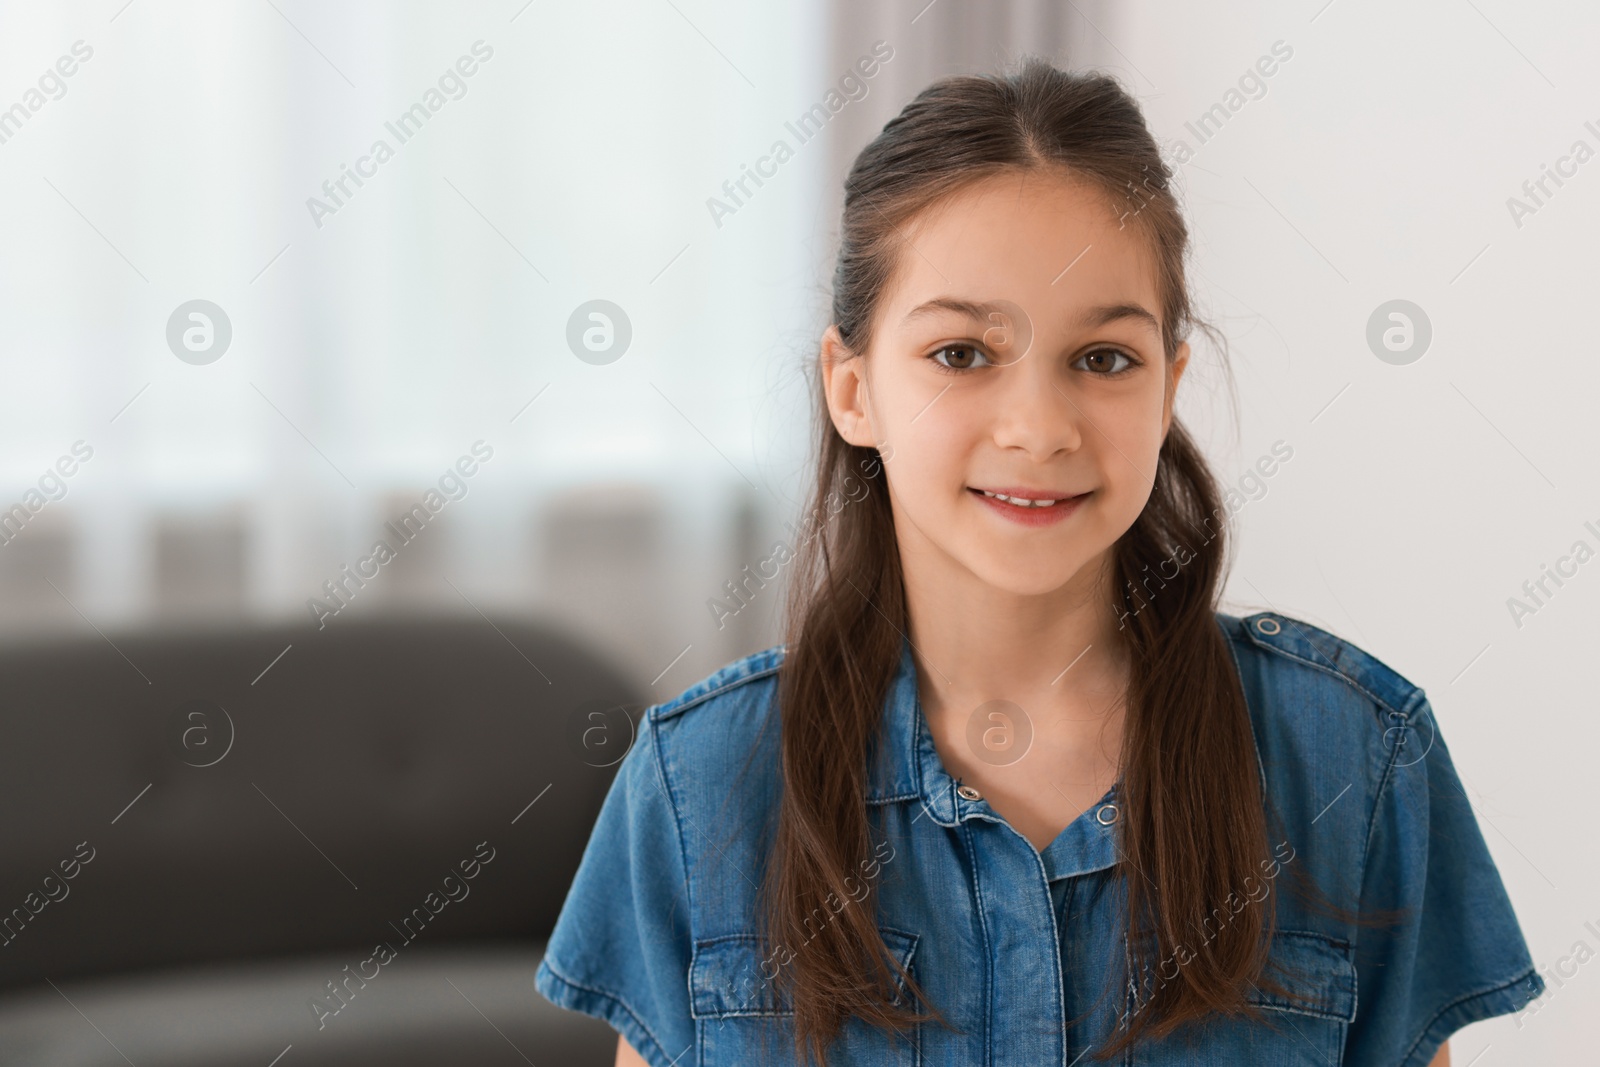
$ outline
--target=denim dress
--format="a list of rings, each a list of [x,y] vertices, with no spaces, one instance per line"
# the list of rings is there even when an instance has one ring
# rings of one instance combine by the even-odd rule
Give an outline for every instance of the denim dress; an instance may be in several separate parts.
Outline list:
[[[1218,612],[1249,708],[1262,789],[1278,819],[1271,860],[1212,913],[1218,924],[1273,895],[1276,909],[1268,972],[1294,995],[1286,999],[1252,987],[1246,998],[1262,1009],[1260,1020],[1219,1016],[1131,1046],[1113,1062],[1146,1067],[1425,1067],[1447,1036],[1471,1022],[1518,1011],[1545,990],[1424,691],[1358,647],[1303,621],[1268,612],[1241,618]],[[646,713],[605,800],[535,979],[539,993],[559,1006],[605,1019],[654,1067],[792,1064],[792,1008],[769,978],[806,945],[766,946],[757,935],[758,893],[780,788],[776,698],[782,646],[743,658]],[[866,799],[873,851],[857,874],[877,884],[876,921],[886,949],[904,965],[954,1030],[931,1021],[894,1036],[848,1018],[827,1053],[833,1066],[1087,1067],[1156,983],[1174,978],[1185,957],[1161,959],[1154,973],[1112,984],[1127,956],[1116,784],[1041,851],[943,766],[918,699],[912,648],[905,641],[885,702],[883,742],[869,753]],[[1354,925],[1287,892],[1287,869],[1297,865],[1331,904],[1350,911],[1398,910],[1394,923]]]

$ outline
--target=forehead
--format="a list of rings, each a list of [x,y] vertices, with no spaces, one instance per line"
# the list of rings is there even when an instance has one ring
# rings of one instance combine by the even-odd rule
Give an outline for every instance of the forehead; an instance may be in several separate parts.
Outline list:
[[[884,326],[893,329],[911,308],[935,296],[952,296],[982,300],[1006,299],[1021,305],[1039,328],[1073,320],[1084,307],[1137,302],[1159,316],[1161,309],[1152,254],[1142,228],[1118,216],[1138,209],[1137,199],[1118,206],[1105,192],[1083,180],[1054,172],[1014,171],[982,179],[915,216],[907,227],[882,308]]]

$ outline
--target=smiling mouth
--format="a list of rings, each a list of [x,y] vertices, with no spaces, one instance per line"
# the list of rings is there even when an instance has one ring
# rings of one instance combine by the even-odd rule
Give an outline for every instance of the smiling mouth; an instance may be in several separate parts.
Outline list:
[[[1046,508],[1088,495],[1087,493],[1046,495],[1042,493],[1029,492],[1024,496],[1021,490],[1008,493],[973,488],[972,491],[984,497],[997,500],[1010,505],[1025,508]]]

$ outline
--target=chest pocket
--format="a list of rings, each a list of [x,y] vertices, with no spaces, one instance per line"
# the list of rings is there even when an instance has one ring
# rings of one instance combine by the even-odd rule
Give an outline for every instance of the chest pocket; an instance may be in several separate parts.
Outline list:
[[[691,1010],[696,1022],[700,1067],[728,1067],[751,1064],[789,1065],[794,1063],[792,1039],[793,1006],[771,981],[782,957],[763,951],[763,943],[753,934],[738,934],[696,941],[689,971]],[[851,1017],[827,1052],[830,1065],[888,1065],[892,1067],[920,1067],[920,1028],[891,1036]],[[879,932],[894,958],[914,974],[913,961],[919,935],[880,925]],[[899,983],[898,993],[904,994],[904,982]],[[805,951],[803,946],[794,950],[796,955]]]
[[[1160,1042],[1146,1043],[1132,1050],[1125,1063],[1142,1067],[1233,1067],[1239,1063],[1266,1067],[1337,1067],[1342,1063],[1347,1030],[1356,1013],[1356,973],[1349,944],[1314,932],[1283,930],[1274,932],[1268,975],[1293,994],[1293,999],[1256,990],[1246,998],[1263,1011],[1263,1021],[1221,1017],[1202,1025],[1188,1027]]]

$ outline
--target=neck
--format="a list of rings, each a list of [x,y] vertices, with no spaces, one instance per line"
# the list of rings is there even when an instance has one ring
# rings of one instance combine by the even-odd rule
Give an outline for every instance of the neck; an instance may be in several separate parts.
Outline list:
[[[963,567],[904,567],[910,639],[924,686],[925,702],[938,706],[974,706],[986,700],[1006,699],[1025,707],[1110,705],[1121,700],[1126,688],[1128,655],[1110,593],[1111,549],[1085,564],[1068,584],[1044,594],[1019,594],[996,588]]]

